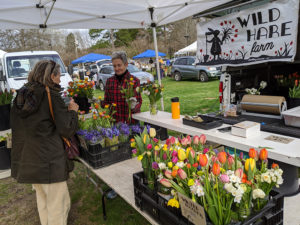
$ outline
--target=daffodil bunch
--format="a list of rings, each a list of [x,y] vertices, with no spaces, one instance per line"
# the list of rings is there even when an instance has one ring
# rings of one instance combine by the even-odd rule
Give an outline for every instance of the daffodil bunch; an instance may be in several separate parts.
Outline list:
[[[88,99],[92,99],[93,97],[93,88],[94,84],[92,81],[88,81],[88,78],[85,78],[85,80],[74,80],[74,82],[69,82],[69,85],[67,89],[69,98],[70,97],[87,97]]]
[[[128,116],[128,120],[130,124],[131,120],[131,109],[134,108],[137,103],[136,100],[137,102],[135,95],[136,97],[136,93],[134,89],[135,81],[133,77],[131,77],[130,80],[125,79],[126,88],[122,87],[122,90],[120,92],[124,95],[121,97],[125,98],[126,101],[128,105],[128,109],[129,111]]]

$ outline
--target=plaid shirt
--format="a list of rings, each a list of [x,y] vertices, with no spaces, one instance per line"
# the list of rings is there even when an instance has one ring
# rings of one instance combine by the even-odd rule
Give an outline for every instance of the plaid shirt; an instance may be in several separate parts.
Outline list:
[[[142,106],[142,101],[141,94],[136,92],[136,87],[140,87],[140,83],[139,79],[132,75],[127,71],[127,72],[124,76],[120,82],[116,76],[118,75],[115,75],[109,78],[106,82],[104,99],[101,103],[101,106],[103,109],[105,105],[115,103],[116,105],[116,111],[117,111],[114,115],[114,120],[115,118],[117,124],[117,122],[124,122],[129,123],[128,118],[129,112],[128,105],[125,98],[123,93],[121,93],[122,87],[127,89],[127,85],[126,80],[129,81],[131,77],[134,79],[134,87],[133,87],[138,104],[137,104],[135,108],[131,110],[132,113],[136,113],[140,112],[141,104]],[[131,123],[135,123],[136,122],[132,119],[131,118]]]

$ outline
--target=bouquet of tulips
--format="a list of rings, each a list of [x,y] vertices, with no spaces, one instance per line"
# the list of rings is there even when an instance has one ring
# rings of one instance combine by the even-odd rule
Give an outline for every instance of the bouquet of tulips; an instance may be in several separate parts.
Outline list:
[[[92,99],[93,97],[93,88],[94,84],[92,81],[88,81],[88,78],[85,78],[85,80],[74,80],[74,82],[69,82],[69,86],[67,90],[68,92],[68,96],[71,97],[87,97],[88,99]]]
[[[135,82],[132,76],[130,79],[131,80],[125,80],[126,86],[126,88],[122,87],[122,90],[120,91],[123,95],[123,99],[124,97],[128,105],[128,109],[129,111],[128,116],[128,120],[130,124],[131,122],[131,109],[133,104],[136,104],[136,100],[137,101],[135,97],[136,95],[134,89]]]
[[[157,114],[157,107],[156,103],[162,96],[163,86],[155,83],[151,83],[148,79],[148,82],[144,84],[141,85],[141,88],[138,87],[138,91],[148,96],[150,103],[150,113],[153,115]]]
[[[252,208],[258,211],[262,209],[268,200],[267,198],[272,188],[283,183],[282,175],[283,171],[275,163],[268,169],[267,162],[268,151],[262,148],[259,153],[254,149],[249,149],[249,158],[244,158],[243,153],[230,155],[228,152],[210,148],[203,148],[207,137],[203,136],[187,137],[178,140],[172,137],[163,145],[159,140],[155,139],[154,132],[150,133],[145,130],[140,136],[136,136],[134,142],[136,148],[132,151],[142,162],[143,168],[148,168],[146,177],[152,179],[151,181],[157,180],[165,187],[171,189],[173,197],[167,204],[173,207],[180,207],[177,194],[178,192],[188,197],[203,206],[210,220],[215,224],[219,225],[228,224],[234,221],[241,221],[246,219],[251,213]],[[154,188],[151,182],[150,188]],[[152,169],[150,176],[149,168]]]

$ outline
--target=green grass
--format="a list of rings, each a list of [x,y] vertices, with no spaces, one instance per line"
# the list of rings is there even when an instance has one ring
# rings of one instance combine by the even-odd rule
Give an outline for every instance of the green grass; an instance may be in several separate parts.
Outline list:
[[[184,115],[186,114],[191,115],[196,115],[197,112],[204,113],[216,111],[220,108],[219,107],[218,90],[219,80],[212,80],[208,82],[202,83],[198,81],[194,80],[187,80],[176,82],[171,78],[167,77],[162,80],[162,84],[164,85],[164,89],[163,96],[165,111],[171,112],[171,98],[175,97],[179,97],[181,114]],[[142,95],[143,103],[141,109],[142,112],[149,111],[149,101],[147,96]],[[95,96],[103,96],[104,92],[97,90],[95,92]],[[158,104],[160,107],[160,100]]]

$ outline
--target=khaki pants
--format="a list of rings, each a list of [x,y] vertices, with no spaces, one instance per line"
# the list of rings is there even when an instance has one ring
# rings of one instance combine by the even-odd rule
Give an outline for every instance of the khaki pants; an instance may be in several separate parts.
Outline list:
[[[70,200],[69,193],[66,181],[62,182],[49,184],[33,184],[33,187],[36,191],[37,204],[40,220],[42,225],[67,225],[67,221],[68,215],[70,208]]]

